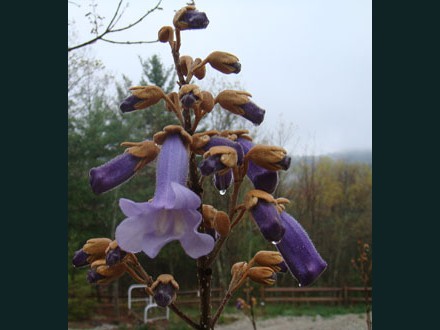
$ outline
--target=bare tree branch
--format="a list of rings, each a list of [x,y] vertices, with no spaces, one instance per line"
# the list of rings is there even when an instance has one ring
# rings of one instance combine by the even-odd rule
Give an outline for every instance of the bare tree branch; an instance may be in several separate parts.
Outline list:
[[[118,41],[102,38],[101,39],[101,40],[107,42],[117,44],[140,44],[153,43],[157,43],[158,41],[159,40],[147,41]]]
[[[94,43],[99,40],[111,43],[120,44],[133,44],[154,43],[158,40],[146,41],[118,41],[110,40],[103,37],[109,34],[123,31],[129,29],[143,21],[148,15],[157,10],[161,10],[160,3],[161,5],[162,0],[159,0],[157,4],[143,15],[139,19],[134,22],[129,24],[126,26],[116,29],[115,30],[115,26],[123,14],[123,10],[120,14],[120,10],[123,0],[120,0],[112,18],[106,28],[103,33],[98,33],[96,28],[96,37],[77,45],[68,48],[68,52],[75,50]]]

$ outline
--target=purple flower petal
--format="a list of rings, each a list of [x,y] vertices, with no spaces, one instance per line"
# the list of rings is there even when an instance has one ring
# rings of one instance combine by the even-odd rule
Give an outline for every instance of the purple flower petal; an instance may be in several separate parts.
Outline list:
[[[110,190],[129,180],[135,173],[135,169],[141,159],[132,155],[129,153],[124,153],[119,155],[101,166],[92,168],[89,173],[89,182],[94,193],[96,194],[100,194]]]
[[[134,107],[138,102],[143,101],[143,100],[133,95],[132,95],[128,97],[121,103],[120,108],[120,109],[123,113],[130,112],[136,110],[138,110]]]
[[[142,251],[142,242],[146,234],[155,229],[150,227],[150,221],[155,215],[156,209],[150,205],[145,205],[145,209],[143,213],[132,217],[128,217],[117,226],[115,233],[115,239],[117,240],[118,244],[123,250],[128,252],[135,253]]]
[[[211,156],[210,156],[204,159],[200,162],[199,167],[200,170],[202,175],[207,176],[224,169],[227,167],[220,161],[221,155],[219,154]]]
[[[261,190],[265,191],[269,193],[273,193],[278,185],[278,173],[275,171],[271,171],[257,165],[251,161],[249,161],[248,166],[247,175],[253,184],[255,188]],[[243,138],[238,138],[237,141],[243,148],[245,154],[255,145],[250,141]]]
[[[327,263],[322,259],[308,235],[301,225],[291,216],[287,212],[282,212],[280,216],[282,222],[286,229],[285,234],[280,243],[276,245],[292,275],[298,280],[301,286],[306,286],[312,284],[322,273],[327,268]]]
[[[164,284],[166,283],[159,283],[155,289],[154,292],[154,299],[157,304],[158,305],[162,307],[166,307],[172,303],[175,297],[175,289],[170,283]]]
[[[210,138],[210,139],[202,148],[205,152],[209,150],[211,147],[218,146],[227,146],[235,149],[237,153],[237,164],[240,165],[243,163],[243,159],[244,155],[243,147],[238,143],[226,138],[218,136],[214,136]]]
[[[285,232],[285,228],[281,221],[280,216],[274,204],[265,201],[259,198],[257,205],[250,209],[252,216],[259,228],[265,239],[276,244],[282,239]]]
[[[202,220],[201,213],[197,211],[201,204],[199,196],[185,186],[188,170],[189,157],[188,152],[179,135],[175,134],[167,137],[160,152],[157,163],[156,182],[156,192],[151,202],[136,203],[126,199],[120,199],[120,206],[127,218],[116,228],[116,239],[120,247],[125,251],[135,253],[142,250],[151,258],[155,258],[163,246],[174,240],[179,240],[186,253],[193,258],[197,258],[210,252],[214,245],[214,239],[209,235],[196,231]]]
[[[198,98],[192,93],[194,92],[190,92],[188,93],[183,95],[180,100],[181,100],[182,105],[186,108],[191,108],[195,102],[196,102]]]
[[[85,252],[81,249],[77,251],[74,254],[72,261],[74,267],[81,267],[89,265],[89,263],[87,260],[87,259],[90,255]]]
[[[207,27],[209,23],[206,13],[197,11],[198,10],[187,10],[182,16],[180,20],[182,22],[184,22],[188,24],[187,30],[188,29],[203,29]]]
[[[186,186],[187,177],[189,168],[189,158],[188,151],[183,142],[179,134],[174,134],[167,137],[161,148],[160,152],[157,159],[156,172],[156,185],[155,198],[157,204],[159,199],[163,203],[168,203],[170,195],[174,196],[174,193],[170,189],[170,182],[175,182],[180,184]]]
[[[215,187],[220,191],[224,191],[223,192],[227,190],[231,184],[233,180],[233,176],[232,171],[231,169],[224,174],[215,173],[213,177]]]
[[[263,122],[265,114],[265,110],[260,108],[254,103],[250,101],[240,107],[244,110],[244,114],[242,116],[256,125],[260,125]]]

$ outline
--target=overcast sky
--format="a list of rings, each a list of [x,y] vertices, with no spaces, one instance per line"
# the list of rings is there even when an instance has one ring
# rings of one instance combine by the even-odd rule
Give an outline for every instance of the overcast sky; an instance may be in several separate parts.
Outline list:
[[[264,129],[273,129],[282,120],[293,125],[294,140],[299,141],[303,148],[318,154],[357,149],[372,149],[372,0],[283,0],[271,2],[254,0],[223,0],[219,1],[196,1],[197,9],[206,12],[211,24],[204,30],[182,31],[181,55],[203,58],[213,51],[218,50],[234,53],[240,60],[243,70],[237,75],[223,75],[225,80],[232,83],[239,81],[242,88],[252,94],[252,100],[266,111],[265,121],[259,126]],[[139,80],[141,72],[138,56],[145,58],[157,53],[168,67],[173,64],[168,44],[157,43],[129,46],[98,42],[88,47],[90,52],[118,77],[124,73],[136,84]],[[120,40],[157,40],[157,32],[163,25],[171,25],[175,10],[185,6],[188,1],[163,0],[161,6],[164,10],[155,12],[137,27],[124,34],[115,34],[112,38]],[[91,27],[84,15],[89,11],[88,2],[78,0],[73,4],[69,3],[69,19],[74,19],[79,42],[90,38]],[[118,27],[131,22],[158,2],[149,0],[131,0]],[[97,0],[97,11],[108,20],[116,8],[118,0]],[[217,75],[212,68],[207,66],[207,77]]]

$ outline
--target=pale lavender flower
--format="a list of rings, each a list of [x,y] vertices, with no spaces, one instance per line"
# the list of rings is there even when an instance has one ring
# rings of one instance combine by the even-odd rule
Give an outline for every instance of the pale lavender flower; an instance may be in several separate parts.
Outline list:
[[[326,268],[327,264],[322,258],[316,249],[313,243],[304,229],[293,217],[284,211],[280,215],[281,221],[285,228],[285,235],[276,247],[281,254],[287,266],[291,273],[298,281],[301,286],[306,286],[312,284],[323,272]]]
[[[276,244],[283,238],[285,231],[284,225],[281,221],[280,216],[274,204],[265,201],[261,199],[259,199],[257,204],[253,207],[250,210],[252,216],[259,228],[265,239]]]
[[[151,202],[138,203],[125,199],[120,199],[120,206],[123,212],[127,217],[116,229],[116,239],[120,247],[125,251],[135,253],[143,251],[151,258],[155,258],[163,246],[172,241],[178,240],[187,254],[194,259],[207,254],[213,249],[214,241],[210,235],[199,233],[197,229],[202,219],[201,213],[196,210],[201,206],[201,201],[197,194],[187,188],[186,183],[188,173],[189,159],[186,147],[178,134],[169,134],[163,144],[157,160],[156,181],[156,192]]]
[[[265,191],[269,193],[273,193],[278,185],[278,175],[277,171],[271,171],[257,165],[250,160],[248,163],[247,175],[253,184],[255,188],[261,190]],[[255,145],[251,141],[244,138],[238,138],[237,141],[243,148],[245,154]]]

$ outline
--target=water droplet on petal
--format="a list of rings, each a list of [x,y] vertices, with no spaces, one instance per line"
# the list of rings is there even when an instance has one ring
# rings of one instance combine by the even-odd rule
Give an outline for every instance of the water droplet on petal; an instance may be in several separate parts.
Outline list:
[[[224,189],[225,190],[220,190],[219,192],[221,196],[222,194],[222,196],[226,194],[226,190]]]

